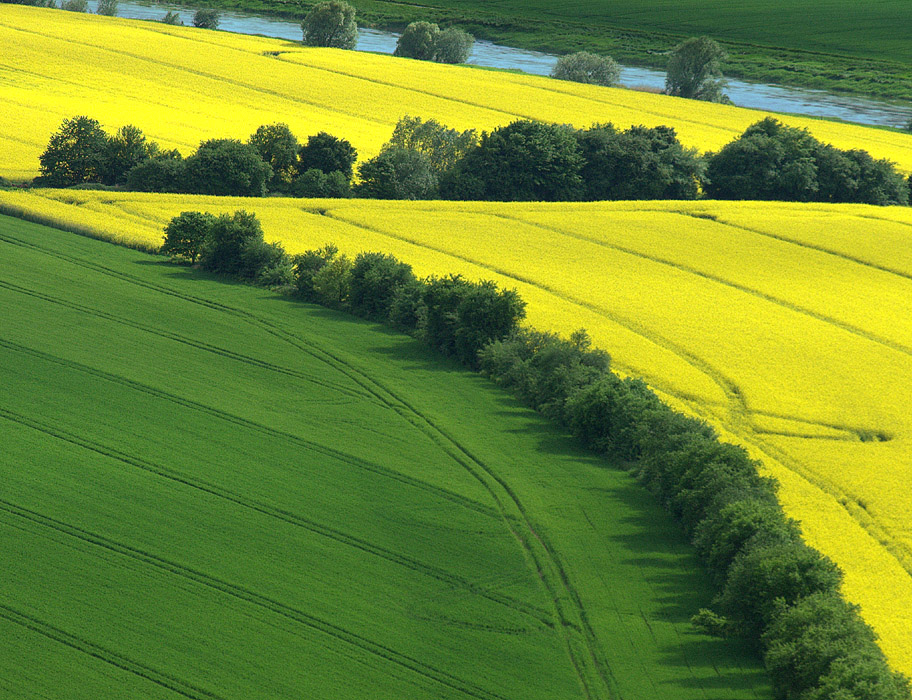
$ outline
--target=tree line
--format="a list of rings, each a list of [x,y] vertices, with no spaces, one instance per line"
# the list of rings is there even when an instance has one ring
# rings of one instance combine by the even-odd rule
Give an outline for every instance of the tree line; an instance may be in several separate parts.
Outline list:
[[[760,120],[717,152],[702,154],[681,144],[672,126],[634,126],[622,131],[608,122],[583,129],[522,119],[486,132],[453,130],[432,119],[403,116],[378,155],[360,163],[354,183],[356,151],[349,141],[321,131],[301,144],[286,124],[263,125],[245,142],[235,139],[212,139],[202,142],[195,153],[185,159],[178,151],[162,149],[134,126],[125,126],[109,136],[97,120],[81,116],[65,120],[40,157],[41,175],[33,181],[34,186],[63,187],[93,183],[135,191],[259,197],[269,193],[300,197],[341,197],[515,201],[579,201],[684,199],[768,200],[812,202],[849,202],[879,205],[908,205],[912,178],[906,179],[888,159],[876,159],[861,149],[842,150],[818,140],[803,128],[786,126],[771,116]]]
[[[759,475],[758,464],[740,447],[722,442],[709,424],[666,407],[642,380],[621,378],[611,371],[610,355],[593,347],[585,331],[577,331],[567,339],[520,326],[526,306],[515,290],[501,290],[491,281],[471,282],[458,275],[418,279],[409,265],[381,252],[362,253],[351,259],[332,245],[291,257],[278,244],[267,244],[255,215],[240,211],[218,216],[186,211],[167,224],[162,252],[212,271],[264,285],[298,298],[356,314],[412,334],[437,351],[454,358],[514,393],[521,401],[567,429],[593,451],[630,470],[677,519],[695,547],[718,590],[712,609],[697,610],[692,623],[707,633],[747,639],[760,652],[773,681],[776,697],[788,700],[910,700],[909,680],[890,670],[871,629],[840,593],[842,575],[835,563],[803,542],[798,523],[786,517],[777,499],[775,479]]]

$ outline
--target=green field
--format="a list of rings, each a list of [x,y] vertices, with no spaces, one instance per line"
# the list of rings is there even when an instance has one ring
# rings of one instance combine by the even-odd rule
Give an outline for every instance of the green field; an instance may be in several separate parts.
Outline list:
[[[358,320],[165,263],[162,258],[0,216],[0,558],[0,696],[7,698],[316,698],[336,699],[768,698],[771,690],[758,660],[743,648],[698,634],[686,621],[711,595],[704,576],[672,521],[628,475],[578,450],[571,441],[477,376],[435,358],[416,342]]]

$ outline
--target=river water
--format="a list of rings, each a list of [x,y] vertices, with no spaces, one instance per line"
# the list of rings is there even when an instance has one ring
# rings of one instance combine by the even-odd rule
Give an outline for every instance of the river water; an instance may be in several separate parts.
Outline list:
[[[817,90],[747,82],[729,79],[726,92],[736,105],[762,110],[838,119],[867,125],[904,126],[912,117],[912,106],[892,103],[866,98],[845,96]],[[477,39],[467,63],[483,66],[519,70],[536,75],[548,75],[557,61],[555,55],[503,46]],[[219,30],[301,41],[302,33],[299,22],[226,10],[221,12]],[[150,4],[118,0],[118,16],[159,21],[168,10],[177,12],[185,24],[190,27],[195,9],[159,2]],[[656,89],[664,88],[664,71],[646,68],[622,66],[620,82],[623,86]],[[391,54],[395,50],[398,34],[361,27],[357,50]],[[89,0],[90,11],[95,11],[98,0]]]

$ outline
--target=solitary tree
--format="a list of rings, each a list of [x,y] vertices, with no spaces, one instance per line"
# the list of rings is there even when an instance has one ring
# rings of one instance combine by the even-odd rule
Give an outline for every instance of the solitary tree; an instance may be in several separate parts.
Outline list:
[[[474,36],[456,27],[451,27],[438,32],[435,41],[435,54],[433,60],[440,63],[453,64],[465,63],[468,59],[474,44]]]
[[[108,138],[97,120],[84,116],[79,116],[65,119],[59,129],[51,138],[46,149],[39,158],[41,173],[38,182],[44,186],[63,187],[88,182],[100,182],[103,174]]]
[[[193,19],[193,24],[195,27],[216,30],[218,27],[220,16],[218,11],[212,8],[202,8],[197,10]]]
[[[183,26],[183,22],[181,19],[179,14],[175,11],[168,11],[164,17],[160,21],[165,24],[179,26]]]
[[[612,58],[583,51],[560,57],[551,73],[551,77],[562,80],[606,86],[614,85],[618,83],[620,76],[620,67]]]
[[[354,49],[357,43],[358,36],[357,25],[355,19],[356,9],[343,0],[330,0],[318,4],[309,11],[302,22],[303,38],[303,44],[310,46],[332,47],[346,49]]]
[[[195,211],[185,211],[176,217],[172,218],[164,230],[165,236],[161,251],[163,253],[188,259],[191,264],[196,262],[206,237],[215,222],[215,218],[212,214]]]
[[[721,70],[721,62],[725,57],[723,50],[715,41],[706,36],[689,39],[675,47],[669,56],[666,78],[666,93],[670,95],[713,102],[724,102],[728,99],[723,93],[725,82]]]
[[[432,60],[436,52],[436,39],[440,32],[438,25],[425,21],[411,22],[399,37],[394,54],[396,56],[425,60]]]

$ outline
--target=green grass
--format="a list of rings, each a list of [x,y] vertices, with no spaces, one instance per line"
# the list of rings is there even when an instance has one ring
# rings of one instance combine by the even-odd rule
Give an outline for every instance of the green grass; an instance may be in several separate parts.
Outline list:
[[[0,694],[5,698],[194,698],[546,699],[601,698],[769,698],[768,678],[749,650],[695,633],[687,618],[712,597],[705,577],[672,521],[628,475],[578,450],[570,440],[479,377],[433,357],[416,342],[349,317],[163,263],[159,257],[0,216],[0,561]]]

